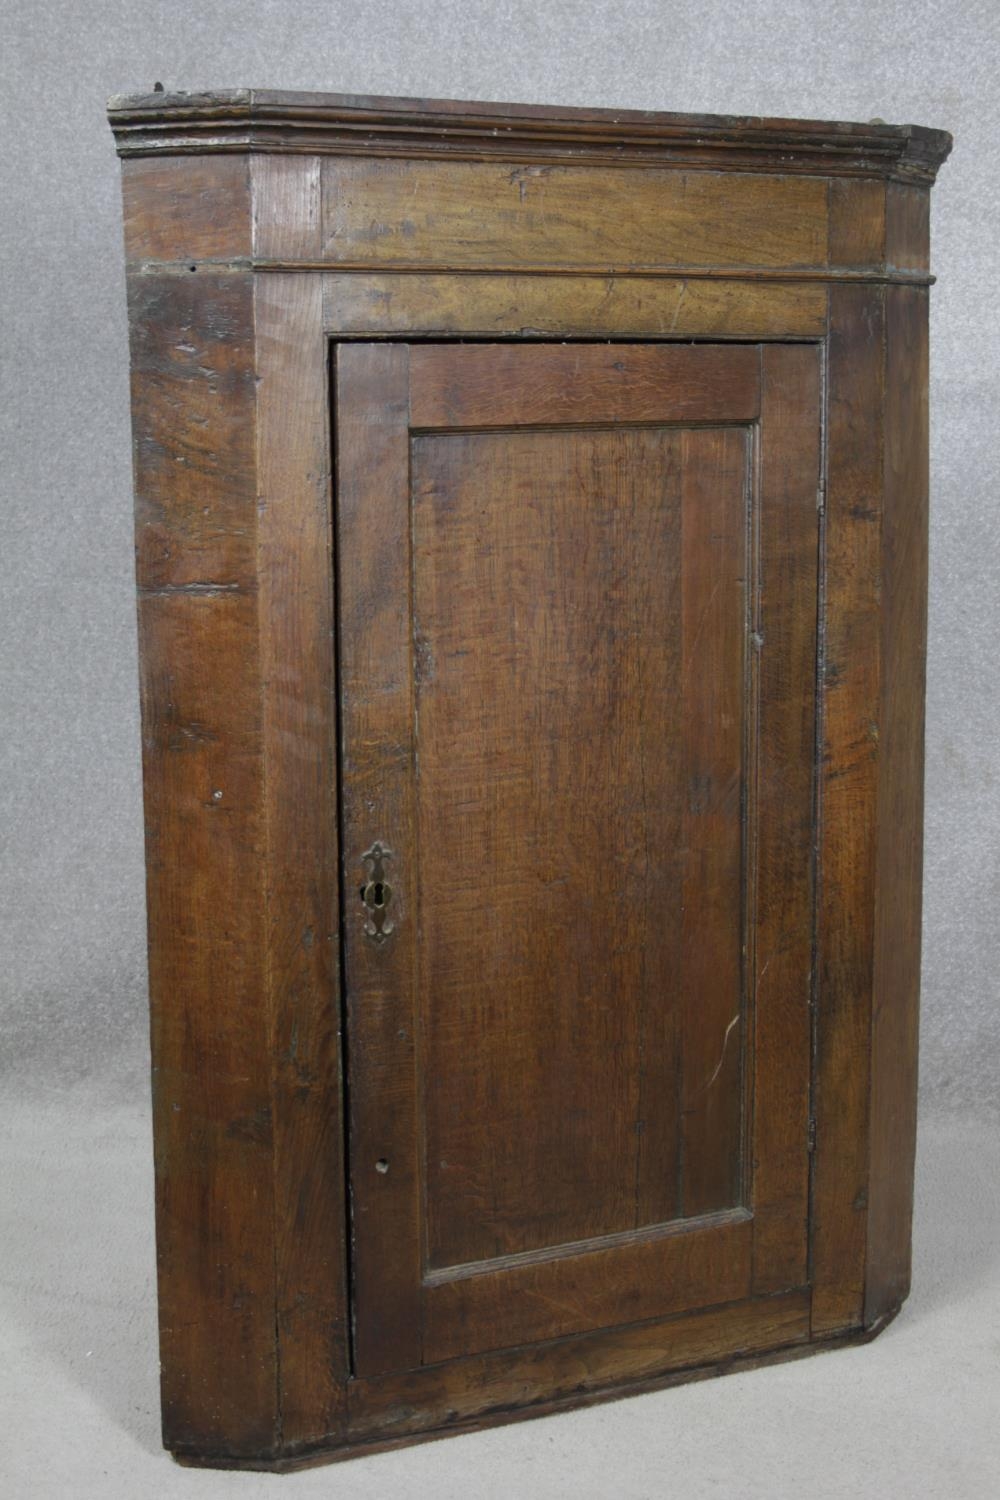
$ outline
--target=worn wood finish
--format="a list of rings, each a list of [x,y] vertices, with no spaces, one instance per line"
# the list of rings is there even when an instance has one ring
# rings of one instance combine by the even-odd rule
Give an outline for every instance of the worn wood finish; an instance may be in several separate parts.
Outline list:
[[[322,220],[321,159],[315,156],[266,156],[250,157],[250,185],[253,226],[253,253],[256,258],[280,263],[317,259],[322,253]]]
[[[628,166],[659,162],[741,172],[758,170],[832,177],[844,175],[931,183],[952,142],[947,132],[916,126],[560,107],[241,89],[200,94],[117,96],[109,100],[109,116],[122,156],[254,150],[264,152],[488,160],[602,160]]]
[[[893,294],[886,296],[886,401],[884,455],[882,710],[886,750],[880,769],[879,887],[875,934],[875,1009],[873,1018],[869,1251],[866,1272],[865,1320],[870,1323],[901,1302],[909,1290],[917,1086],[917,1046],[921,920],[924,677],[926,647],[928,495],[928,311],[925,297]],[[929,197],[928,190],[891,183],[888,192],[889,255],[901,265],[927,268],[929,257]]]
[[[857,179],[832,180],[828,186],[828,258],[831,266],[847,268],[880,266],[885,263],[886,243],[886,187],[877,180]]]
[[[810,1105],[810,1027],[813,977],[815,773],[817,695],[815,686],[819,544],[818,497],[822,454],[813,420],[821,401],[821,365],[815,347],[769,347],[762,351],[761,492],[771,503],[770,513],[763,506],[757,632],[759,637],[757,717],[756,857],[757,879],[751,929],[755,974],[755,1042],[760,1077],[779,1070],[787,1083],[776,1097],[756,1100],[752,1151],[756,1167],[754,1292],[772,1292],[807,1281],[806,1237],[800,1232],[808,1211],[808,1164],[794,1144],[807,1134]]]
[[[164,1442],[186,1461],[275,1468],[576,1404],[877,1331],[907,1295],[915,1117],[927,500],[928,188],[951,143],[943,132],[905,127],[240,92],[114,100],[110,112],[121,154],[130,299]],[[359,927],[372,839],[388,842],[393,933],[374,945]]]
[[[821,338],[826,332],[827,296],[824,286],[761,284],[749,287],[739,282],[677,279],[492,275],[477,276],[471,301],[468,280],[452,275],[343,273],[324,277],[324,323],[332,335],[396,338],[424,334],[496,337],[679,338],[752,340],[762,338]]]
[[[161,1359],[164,1438],[170,1446],[201,1442],[238,1455],[268,1452],[276,1442],[271,1054],[265,964],[261,678],[254,540],[256,509],[255,401],[252,279],[246,275],[138,279],[131,284],[134,451],[146,830]]]
[[[425,1051],[427,1267],[440,1273],[634,1229],[677,1216],[675,1199],[651,1212],[641,1188],[647,1134],[666,1157],[656,1178],[659,1190],[677,1191],[678,1163],[673,1085],[677,1063],[669,1035],[657,1047],[651,996],[675,983],[679,911],[668,865],[678,844],[679,734],[663,710],[680,695],[678,636],[681,438],[669,429],[534,432],[524,424],[516,434],[420,435],[413,444],[414,625],[428,670],[419,684],[422,932],[421,997]],[[745,468],[725,495],[731,510],[742,511]],[[467,1067],[470,1029],[477,1039],[477,1069]],[[648,766],[646,815],[639,795]]]
[[[130,262],[189,263],[205,260],[227,261],[249,257],[254,246],[250,199],[250,170],[246,156],[216,156],[193,162],[171,156],[155,159],[141,158],[122,163],[123,214],[127,254]]]
[[[886,190],[886,262],[890,268],[901,271],[926,272],[929,265],[929,228],[930,194],[926,187],[889,183]]]
[[[522,264],[555,267],[581,263],[579,223],[596,199],[603,210],[588,226],[586,263],[594,267],[751,266],[824,265],[827,247],[827,197],[823,179],[754,175],[728,179],[709,172],[684,174],[652,169],[638,177],[609,167],[513,167],[489,164],[395,161],[373,164],[360,158],[324,161],[322,251],[324,260],[356,262],[389,269],[396,262],[475,268]]]
[[[417,951],[414,788],[410,770],[416,752],[408,581],[411,567],[408,504],[409,348],[341,347],[336,360],[338,631],[340,646],[341,779],[346,1020],[349,1042],[352,1280],[354,1315],[354,1368],[372,1372],[420,1363],[420,1228],[418,1139],[411,1127],[415,1109],[417,1026],[413,988]],[[363,855],[380,840],[392,851],[386,876],[392,887],[393,941],[378,948],[363,934],[368,912],[356,895],[371,874]]]
[[[627,1313],[629,1320],[750,1293],[752,1259],[761,1286],[776,1291],[806,1280],[813,698],[816,599],[820,394],[816,350],[787,348],[766,354],[767,411],[762,415],[759,348],[631,346],[343,346],[336,365],[343,499],[338,521],[342,608],[345,889],[376,836],[393,847],[394,935],[373,950],[363,906],[347,907],[349,1051],[363,1078],[351,1154],[352,1202],[357,1225],[356,1372],[380,1368],[363,1342],[369,1324],[386,1325],[384,1286],[409,1287],[408,1341],[392,1340],[397,1369],[414,1365],[421,1322],[424,1361],[578,1331]],[[765,918],[749,1061],[746,1053],[744,891],[757,891],[756,852],[762,848]],[[758,1171],[747,1173],[743,1151],[747,1072],[754,1084]],[[761,493],[752,498],[749,421],[761,416]],[[354,433],[385,433],[388,471]],[[414,1077],[409,995],[416,994],[418,1070]],[[767,826],[757,834],[757,781],[764,787]],[[754,1222],[724,1216],[753,1200]],[[751,637],[750,602],[762,610]]]
[[[423,1420],[416,1418],[415,1405],[438,1426],[532,1402],[611,1388],[627,1379],[652,1379],[671,1370],[716,1362],[725,1350],[759,1350],[798,1343],[808,1337],[808,1294],[799,1290],[777,1297],[744,1301],[732,1306],[609,1330],[429,1366],[405,1376],[351,1383],[351,1438],[419,1431]]]
[[[414,428],[490,428],[549,425],[683,424],[693,422],[748,422],[759,414],[758,354],[754,349],[657,347],[620,349],[611,345],[569,350],[551,345],[526,349],[508,345],[465,353],[434,345],[415,347],[411,355],[410,422]]]
[[[321,288],[314,278],[260,278],[255,285],[254,311],[257,346],[257,552],[264,772],[263,812],[267,843],[266,889],[270,1046],[273,1091],[276,1331],[282,1391],[281,1434],[284,1443],[307,1441],[336,1429],[344,1404],[343,1378],[349,1366],[341,1071],[337,1006],[315,1002],[338,989],[336,760],[333,656],[330,649],[332,602],[328,348],[320,326]]]
[[[361,1454],[382,1452],[419,1441],[472,1432],[674,1386],[680,1383],[754,1369],[811,1352],[808,1336],[808,1291],[802,1290],[703,1312],[424,1367],[410,1376],[351,1381],[348,1391],[352,1404],[349,1444],[338,1449],[326,1445],[302,1448],[286,1457],[254,1462],[206,1457],[183,1449],[174,1453],[183,1465],[290,1472]],[[824,1349],[869,1340],[884,1323],[848,1338],[826,1343]]]
[[[879,810],[877,864],[870,1119],[869,1212],[864,1321],[871,1323],[902,1301],[909,1291],[913,1174],[916,1136],[918,1004],[920,977],[923,783],[923,722],[926,652],[928,497],[928,358],[926,294],[893,290],[886,300],[887,393],[883,469],[882,585],[880,715]]]
[[[652,787],[651,806],[666,802],[678,821],[651,844],[670,850],[665,893],[677,906],[676,966],[652,992],[650,1010],[674,1030],[674,1079],[653,1075],[651,1091],[677,1096],[676,1214],[694,1219],[756,1196],[758,1184],[742,1158],[747,1089],[774,1087],[773,1080],[758,1078],[749,1004],[756,1005],[756,986],[744,974],[746,910],[757,884],[754,786],[769,748],[757,740],[759,678],[748,669],[753,647],[750,629],[760,564],[754,546],[772,502],[770,493],[754,493],[750,446],[743,431],[711,433],[688,428],[681,437],[680,539],[673,549],[679,565],[680,622],[662,633],[678,639],[680,691],[639,707],[641,722],[670,720],[670,698],[677,702],[682,726],[677,732],[680,787]],[[759,351],[749,347],[744,353],[756,358],[755,393],[760,404]],[[650,946],[644,934],[635,934],[641,955]],[[815,432],[820,408],[816,404],[809,415]]]
[[[815,1095],[817,1126],[813,1204],[813,1318],[817,1331],[833,1333],[856,1324],[862,1317],[866,1251],[869,1135],[869,1063],[872,1010],[878,795],[882,477],[882,413],[885,393],[883,292],[877,288],[836,288],[832,293],[828,364],[829,389],[825,534],[825,627],[822,658],[823,704],[820,816]]]

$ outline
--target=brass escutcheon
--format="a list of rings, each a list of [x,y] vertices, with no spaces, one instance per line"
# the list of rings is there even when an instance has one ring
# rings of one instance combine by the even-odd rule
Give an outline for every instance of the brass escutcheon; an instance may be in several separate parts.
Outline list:
[[[385,874],[385,861],[392,857],[392,850],[377,841],[360,857],[367,868],[367,882],[360,889],[360,896],[365,908],[365,933],[375,944],[381,944],[394,930],[393,924],[387,919],[387,911],[393,892]]]

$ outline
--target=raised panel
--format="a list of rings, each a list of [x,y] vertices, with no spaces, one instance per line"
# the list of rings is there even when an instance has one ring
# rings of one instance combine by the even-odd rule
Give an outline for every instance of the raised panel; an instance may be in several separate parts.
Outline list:
[[[760,447],[761,351],[753,347],[342,345],[337,360],[347,995],[355,1293],[355,1371],[365,1374],[747,1296],[756,1277],[775,1290],[805,1278],[811,875],[819,396],[817,352],[788,346],[764,384],[776,423]],[[767,850],[768,896],[783,883],[786,918],[758,976],[747,924],[757,896],[756,850]],[[375,841],[391,850],[392,917],[377,933],[350,890]],[[755,822],[758,784],[789,803],[775,825],[803,836],[779,870]],[[751,1169],[746,1150],[753,1122],[778,1164]],[[771,652],[760,622],[776,622]]]
[[[726,1031],[742,1017],[741,796],[744,744],[748,430],[654,428],[417,435],[411,457],[418,835],[412,880],[419,899],[418,1018],[420,1033],[427,1269],[534,1250],[736,1205],[740,1182],[741,1040],[726,1046]]]

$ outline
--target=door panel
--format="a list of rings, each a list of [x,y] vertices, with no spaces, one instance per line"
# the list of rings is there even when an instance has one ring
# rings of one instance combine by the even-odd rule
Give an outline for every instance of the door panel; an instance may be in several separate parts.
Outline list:
[[[804,1279],[809,968],[811,783],[819,418],[815,350],[699,346],[340,346],[336,374],[346,1010],[349,1072],[355,1372],[367,1374],[742,1298],[755,1287]],[[765,786],[792,845],[765,874],[780,909],[780,979],[760,1016],[750,925],[758,894],[757,794]],[[794,651],[791,666],[769,673],[761,617],[769,611]],[[768,1172],[748,1170],[748,1140],[768,1140]],[[758,1266],[757,1222],[769,1226],[768,1254]]]
[[[741,1016],[741,778],[743,755],[747,430],[654,428],[420,434],[412,443],[413,589],[416,671],[419,947],[417,1005],[422,1041],[426,1258],[430,1270],[606,1235],[737,1204],[740,1148],[740,1039],[727,1049],[723,1113],[699,1108],[730,1020]],[[684,993],[684,1007],[667,1008],[650,999]]]

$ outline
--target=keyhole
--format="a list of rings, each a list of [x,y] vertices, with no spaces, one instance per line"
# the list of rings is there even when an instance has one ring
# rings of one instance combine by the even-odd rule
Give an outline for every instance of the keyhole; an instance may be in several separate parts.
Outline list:
[[[386,905],[386,887],[384,882],[376,881],[360,887],[359,893],[363,902],[372,907],[380,909]]]

